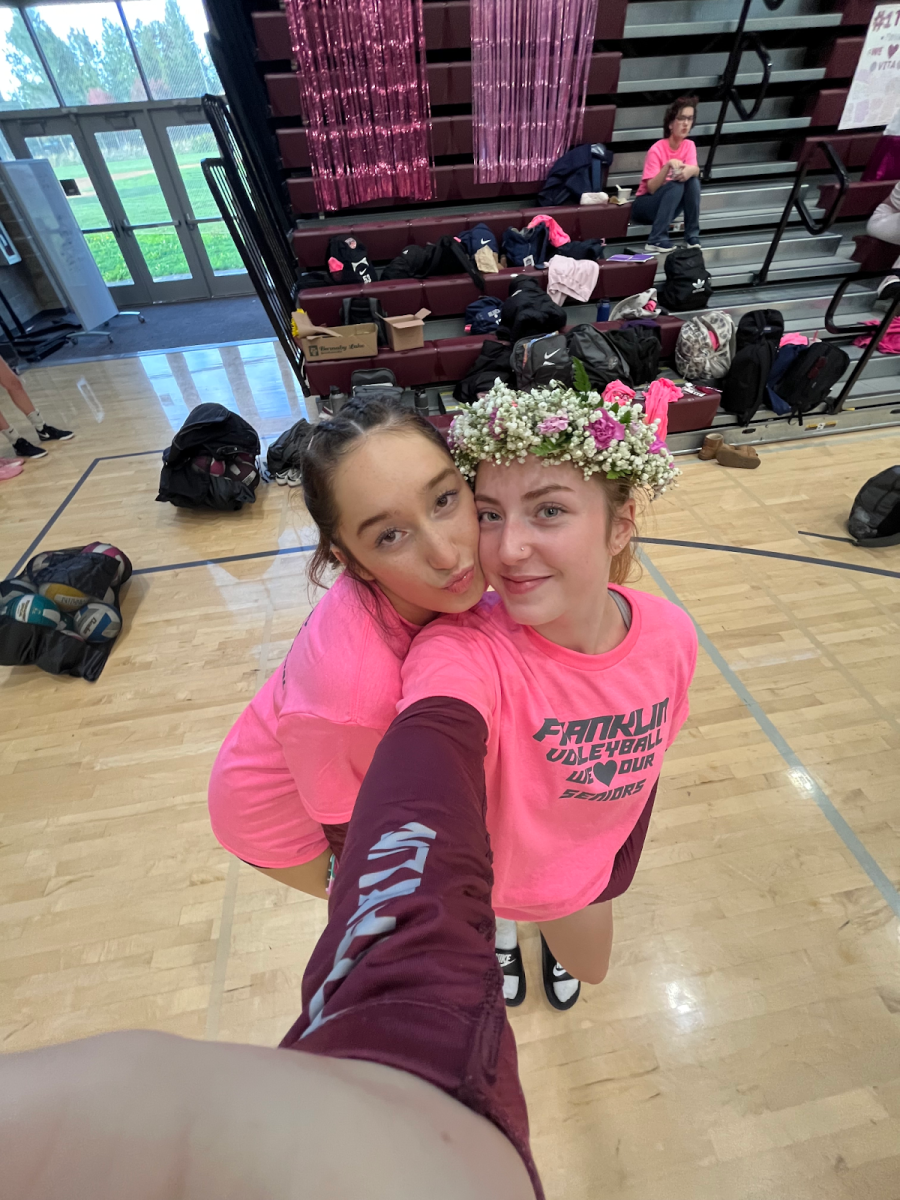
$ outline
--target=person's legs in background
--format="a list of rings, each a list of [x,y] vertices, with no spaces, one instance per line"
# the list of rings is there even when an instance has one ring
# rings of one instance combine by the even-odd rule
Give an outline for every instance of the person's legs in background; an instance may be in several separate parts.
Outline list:
[[[684,203],[685,184],[675,181],[669,181],[652,194],[649,192],[637,197],[632,204],[631,220],[636,223],[653,225],[646,245],[671,250],[672,245],[668,232],[670,224],[682,210]]]
[[[683,184],[684,241],[687,246],[700,245],[700,212],[701,190],[700,180],[698,176],[693,176]]]
[[[34,428],[40,441],[61,440],[69,440],[75,436],[72,432],[58,429],[47,424],[31,400],[22,382],[4,360],[0,357],[0,384],[9,394],[14,404],[28,419]],[[41,458],[46,456],[46,452],[19,435],[16,430],[7,423],[4,417],[0,413],[0,429],[12,446],[15,454],[22,458]]]

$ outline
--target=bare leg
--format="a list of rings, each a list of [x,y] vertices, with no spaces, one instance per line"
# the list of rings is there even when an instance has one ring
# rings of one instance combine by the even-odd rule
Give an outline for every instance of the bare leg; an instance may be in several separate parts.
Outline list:
[[[34,412],[36,407],[30,399],[22,382],[5,361],[0,356],[0,384],[9,394],[16,407],[24,414],[29,417]],[[0,428],[4,428],[6,424],[4,420],[4,424]]]
[[[469,1200],[531,1200],[534,1194],[522,1159],[498,1128],[437,1088],[412,1075],[378,1064],[245,1046],[198,1042],[163,1034],[119,1033],[31,1052],[0,1057],[0,1160],[3,1164],[3,1193],[18,1200],[123,1200],[291,1200],[326,1196],[341,1200]]]
[[[602,983],[607,974],[613,941],[613,924],[612,901],[593,904],[564,918],[539,923],[539,927],[557,961],[575,978],[587,983],[596,984]]]
[[[319,898],[327,898],[326,885],[326,878],[332,850],[326,850],[309,862],[292,867],[282,868],[274,868],[254,867],[259,871],[291,888]]]

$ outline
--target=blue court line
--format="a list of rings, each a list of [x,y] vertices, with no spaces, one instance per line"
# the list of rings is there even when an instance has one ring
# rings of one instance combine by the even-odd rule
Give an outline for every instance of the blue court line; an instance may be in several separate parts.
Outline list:
[[[317,548],[312,545],[307,546],[291,547],[268,551],[250,553],[223,557],[191,561],[133,570],[132,576],[152,574],[190,568],[264,558],[268,558],[292,554],[310,552]]]
[[[827,567],[900,579],[900,572],[879,568],[782,552],[767,551],[753,548],[676,539],[662,539],[642,536],[635,539],[639,544],[647,544],[709,550],[755,556]]]
[[[699,643],[790,769],[793,782],[812,798],[895,915],[900,919],[900,894],[826,793],[813,778],[801,760],[712,642],[690,611],[646,553],[642,551],[641,558],[657,585],[669,600],[685,611],[695,626]]]

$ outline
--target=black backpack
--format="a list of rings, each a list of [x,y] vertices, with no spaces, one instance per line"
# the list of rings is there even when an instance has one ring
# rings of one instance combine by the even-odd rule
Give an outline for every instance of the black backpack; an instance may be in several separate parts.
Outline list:
[[[600,261],[604,258],[605,241],[601,237],[579,241],[571,241],[555,248],[551,247],[549,251],[549,256],[560,255],[574,259]]]
[[[510,227],[503,234],[501,244],[502,254],[506,256],[507,267],[524,267],[545,268],[550,244],[548,227],[542,223],[531,228],[517,229]]]
[[[523,338],[516,343],[510,357],[510,364],[515,372],[517,389],[529,391],[536,387],[546,386],[555,381],[567,387],[572,384],[572,362],[568,351],[566,339],[562,333],[552,333],[533,338]]]
[[[501,304],[497,298],[490,296],[483,296],[472,302],[465,309],[466,331],[471,334],[480,335],[494,332],[500,324],[501,310]]]
[[[830,342],[814,342],[799,353],[781,379],[778,393],[791,408],[793,415],[799,416],[828,401],[831,389],[844,373],[850,362],[848,354],[842,349]]]
[[[478,398],[478,394],[489,390],[497,379],[504,383],[511,383],[514,377],[510,362],[510,347],[504,343],[490,339],[485,339],[480,354],[467,374],[455,384],[453,395],[458,403],[473,404]]]
[[[677,249],[668,254],[665,260],[666,281],[659,290],[658,299],[661,305],[670,312],[683,311],[706,308],[713,291],[710,274],[705,266],[702,251],[699,247],[686,247]]]
[[[744,425],[751,421],[764,401],[766,394],[766,387],[777,352],[777,343],[765,337],[757,341],[747,342],[734,356],[728,371],[723,380],[720,403],[725,411],[736,415],[739,424]]]
[[[427,273],[427,266],[430,259],[430,248],[420,247],[416,245],[409,245],[385,267],[381,274],[382,280],[409,278],[424,278]]]
[[[784,330],[784,321],[781,311],[773,309],[759,309],[747,313],[739,319],[736,331],[736,350],[739,351],[748,345],[758,343],[764,340],[772,343],[777,353]]]
[[[163,463],[157,501],[171,503],[178,507],[208,507],[223,511],[237,511],[246,503],[254,502],[260,474],[252,466],[260,450],[260,441],[254,428],[239,415],[216,403],[205,403],[195,407],[162,455]],[[224,463],[224,469],[221,473],[213,469],[213,463]]]
[[[589,324],[581,324],[573,327],[568,334],[567,342],[570,356],[581,361],[584,366],[592,389],[601,392],[608,383],[618,380],[628,384],[631,379],[629,367],[617,349],[605,335]]]
[[[472,257],[457,238],[450,235],[443,235],[437,242],[426,247],[427,258],[424,267],[424,276],[440,276],[467,273],[480,291],[484,291],[484,280],[477,268]]]
[[[514,276],[510,284],[509,294],[501,309],[501,321],[497,332],[499,337],[510,342],[515,342],[525,336],[537,336],[561,330],[568,321],[564,309],[551,300],[535,276]]]
[[[366,284],[374,281],[374,273],[368,259],[365,246],[351,234],[331,236],[328,244],[327,265],[333,281],[344,284],[362,283]]]
[[[360,296],[343,298],[341,310],[341,324],[345,326],[368,323],[375,323],[377,330],[377,343],[379,347],[387,347],[389,343],[384,317],[387,315],[380,301],[375,297]]]
[[[900,544],[900,466],[896,465],[886,469],[868,480],[855,498],[848,521],[848,531],[859,546],[882,547]]]
[[[639,385],[648,383],[655,379],[658,373],[661,350],[661,339],[653,330],[634,326],[612,330],[607,330],[603,335],[613,346],[627,364],[632,385]]]
[[[354,400],[374,399],[403,407],[411,407],[406,402],[406,390],[398,384],[394,372],[388,368],[367,368],[354,370],[351,375],[351,395]]]

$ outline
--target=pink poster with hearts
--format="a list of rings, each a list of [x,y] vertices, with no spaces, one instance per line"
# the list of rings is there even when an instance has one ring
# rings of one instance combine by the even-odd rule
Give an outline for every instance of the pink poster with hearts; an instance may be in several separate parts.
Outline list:
[[[900,3],[879,4],[874,10],[839,126],[840,130],[886,125],[900,106]]]

